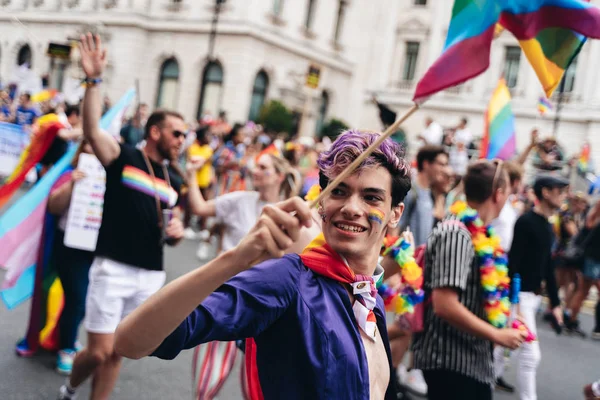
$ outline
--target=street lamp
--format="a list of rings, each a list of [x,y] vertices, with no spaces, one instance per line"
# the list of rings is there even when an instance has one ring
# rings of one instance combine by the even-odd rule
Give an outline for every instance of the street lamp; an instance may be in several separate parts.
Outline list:
[[[215,5],[209,38],[209,42],[208,59],[211,60],[213,59],[213,55],[216,36],[216,33],[219,16],[223,6],[226,2],[226,0],[215,0]]]

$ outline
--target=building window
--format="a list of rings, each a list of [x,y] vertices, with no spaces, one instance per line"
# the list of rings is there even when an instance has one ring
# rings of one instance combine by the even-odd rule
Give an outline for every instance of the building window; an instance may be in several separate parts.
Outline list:
[[[17,57],[17,66],[21,66],[25,64],[30,68],[32,67],[32,52],[30,47],[27,43],[26,45],[22,46],[19,51]]]
[[[423,6],[425,6],[427,4],[427,0],[414,0],[414,5]]]
[[[170,58],[163,63],[160,70],[159,81],[156,103],[156,108],[162,108],[177,109],[177,103],[179,76],[179,68],[178,63],[175,58]]]
[[[204,69],[203,74],[200,98],[198,110],[198,118],[201,118],[205,114],[209,114],[215,117],[219,114],[222,96],[223,76],[223,70],[220,64],[216,62],[210,62]]]
[[[308,0],[306,13],[305,28],[309,31],[312,27],[314,17],[316,5],[316,0]]]
[[[65,71],[68,65],[68,60],[57,58],[51,57],[50,62],[49,81],[48,83],[50,88],[55,89],[62,92],[65,78]]]
[[[251,99],[249,115],[248,119],[252,121],[257,121],[262,107],[265,101],[266,96],[269,82],[267,74],[262,70],[258,72],[255,78],[252,92]]]
[[[339,0],[338,7],[335,29],[334,34],[334,38],[333,38],[335,43],[339,43],[342,32],[347,6],[347,0]]]
[[[324,125],[328,110],[329,104],[329,94],[324,90],[321,97],[321,101],[319,106],[319,110],[318,117],[316,123],[316,134],[321,136],[321,132]]]
[[[564,82],[560,83],[558,88],[560,92],[567,93],[571,93],[574,89],[575,79],[577,68],[577,62],[578,58],[576,56],[573,60],[565,72],[563,79]]]
[[[279,17],[282,15],[284,3],[284,0],[274,0],[273,3],[273,7],[272,12],[275,16]]]
[[[505,62],[504,71],[504,75],[506,83],[509,88],[513,88],[517,86],[521,54],[521,49],[517,46],[507,46],[506,49]]]
[[[419,42],[406,42],[406,51],[404,69],[402,77],[403,81],[412,81],[415,75],[420,45]]]

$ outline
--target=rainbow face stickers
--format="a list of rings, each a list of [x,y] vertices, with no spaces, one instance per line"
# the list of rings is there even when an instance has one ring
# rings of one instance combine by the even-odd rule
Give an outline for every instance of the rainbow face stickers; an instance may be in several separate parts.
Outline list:
[[[368,218],[370,222],[371,221],[380,225],[384,223],[383,222],[385,215],[381,210],[375,208],[371,208],[368,214]]]

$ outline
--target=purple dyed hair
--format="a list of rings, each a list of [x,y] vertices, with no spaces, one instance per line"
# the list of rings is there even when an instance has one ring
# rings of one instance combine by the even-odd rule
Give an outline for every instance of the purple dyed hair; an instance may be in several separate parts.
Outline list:
[[[328,151],[322,153],[317,161],[320,171],[320,188],[325,188],[331,179],[336,177],[375,141],[379,137],[380,133],[355,130],[349,130],[340,134]],[[397,206],[403,201],[411,186],[410,171],[410,166],[404,158],[404,151],[401,145],[388,138],[368,157],[361,163],[356,172],[375,166],[381,166],[387,169],[392,177],[392,205]]]

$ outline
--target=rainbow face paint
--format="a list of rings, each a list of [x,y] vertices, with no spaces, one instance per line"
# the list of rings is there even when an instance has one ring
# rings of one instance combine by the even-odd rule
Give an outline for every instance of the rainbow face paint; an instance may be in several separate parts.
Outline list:
[[[374,208],[372,208],[368,214],[368,220],[379,224],[383,224],[383,221],[385,216],[383,212],[378,209]]]

